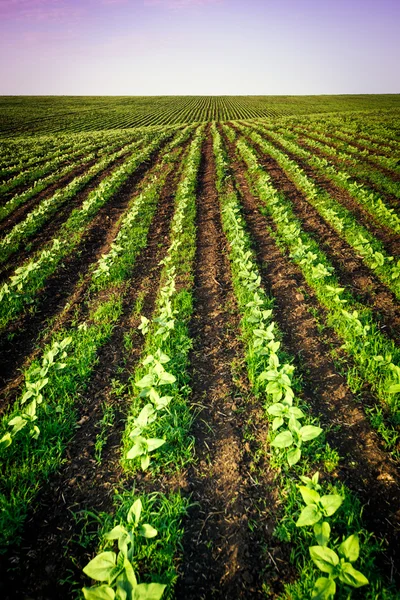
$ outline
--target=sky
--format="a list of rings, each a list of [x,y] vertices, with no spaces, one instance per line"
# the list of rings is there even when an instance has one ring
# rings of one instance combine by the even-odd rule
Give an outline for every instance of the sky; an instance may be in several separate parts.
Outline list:
[[[0,95],[10,95],[270,95],[386,93],[400,93],[400,0],[4,0],[0,0]]]

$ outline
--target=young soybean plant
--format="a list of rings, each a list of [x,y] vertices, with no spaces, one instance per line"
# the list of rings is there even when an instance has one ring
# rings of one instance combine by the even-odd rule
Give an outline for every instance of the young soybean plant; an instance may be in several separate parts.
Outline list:
[[[132,564],[135,548],[135,540],[140,536],[149,539],[157,536],[158,531],[148,524],[140,524],[142,508],[141,499],[137,499],[132,505],[127,515],[127,526],[118,525],[105,535],[105,539],[113,542],[117,541],[119,553],[108,551],[102,552],[89,562],[83,570],[86,575],[95,580],[102,582],[101,585],[82,589],[85,600],[160,600],[166,586],[158,583],[138,584]]]
[[[310,557],[318,568],[329,577],[319,577],[315,583],[311,598],[317,600],[332,600],[336,593],[336,579],[351,587],[358,588],[368,584],[368,579],[350,564],[354,562],[359,558],[359,540],[357,535],[351,535],[339,545],[336,552],[327,546],[330,538],[331,528],[329,523],[326,519],[332,516],[340,508],[344,498],[337,494],[320,495],[319,491],[322,487],[318,484],[319,474],[317,471],[312,478],[300,477],[306,485],[298,486],[306,506],[302,511],[296,524],[298,527],[313,526],[315,537],[318,545],[309,547]]]

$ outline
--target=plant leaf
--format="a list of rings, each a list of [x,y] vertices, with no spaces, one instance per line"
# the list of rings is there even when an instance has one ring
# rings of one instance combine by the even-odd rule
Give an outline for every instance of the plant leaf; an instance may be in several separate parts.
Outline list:
[[[302,511],[298,520],[295,525],[298,527],[307,526],[311,526],[318,522],[322,518],[322,514],[319,509],[316,505],[307,505]]]
[[[127,522],[130,523],[134,523],[137,525],[140,519],[141,514],[142,510],[142,503],[140,499],[137,499],[131,506],[128,513],[127,518]]]
[[[162,439],[152,438],[146,440],[147,442],[148,453],[149,452],[151,452],[160,447],[166,443],[166,440]]]
[[[285,431],[277,435],[275,439],[272,441],[271,446],[279,448],[285,448],[291,446],[293,443],[293,437],[291,432],[287,430],[285,430]]]
[[[343,556],[350,562],[354,562],[358,559],[359,555],[359,539],[357,535],[353,534],[346,539],[339,547],[338,550],[339,554]]]
[[[311,598],[314,600],[331,600],[334,598],[336,591],[336,584],[334,580],[329,578],[322,577],[317,579],[312,594]]]
[[[357,588],[368,584],[369,582],[367,578],[360,572],[353,568],[353,566],[349,563],[344,563],[342,566],[341,572],[339,575],[339,579],[344,583],[353,587]]]
[[[320,499],[320,495],[314,490],[306,486],[298,486],[303,499],[306,505],[314,504],[318,503]]]
[[[284,419],[280,417],[277,417],[273,419],[272,427],[273,431],[275,431],[284,424]]]
[[[320,546],[326,546],[329,540],[330,536],[331,529],[329,524],[326,520],[321,523],[317,522],[314,526],[314,533],[317,541]]]
[[[332,550],[326,547],[318,546],[311,546],[309,550],[311,558],[316,565],[320,570],[329,574],[334,572],[335,568],[339,563],[339,558],[337,554]]]
[[[154,537],[158,534],[157,530],[150,525],[148,524],[144,524],[139,528],[138,532],[141,536],[149,539]]]
[[[87,588],[82,588],[83,594],[86,600],[114,600],[115,596],[114,590],[110,587],[106,585],[100,585],[102,586]]]
[[[339,495],[334,494],[332,495],[326,495],[321,497],[320,502],[324,509],[327,516],[332,516],[338,509],[341,505],[343,501],[343,497]]]
[[[322,428],[310,425],[306,426],[304,426],[300,428],[300,434],[302,441],[309,441],[316,438],[317,437],[322,433]]]
[[[114,569],[116,565],[116,554],[113,552],[102,552],[89,562],[83,570],[84,573],[91,578],[98,581],[106,581],[110,584],[110,579],[114,573]]]
[[[148,584],[142,583],[134,588],[133,593],[132,600],[160,600],[167,585],[156,583],[152,583]]]
[[[287,459],[289,466],[293,466],[294,465],[300,460],[301,456],[301,452],[300,448],[291,448],[287,453]]]

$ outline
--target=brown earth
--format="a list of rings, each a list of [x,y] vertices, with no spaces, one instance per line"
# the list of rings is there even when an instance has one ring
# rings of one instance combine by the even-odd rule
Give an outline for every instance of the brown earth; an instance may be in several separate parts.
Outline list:
[[[251,476],[255,447],[265,447],[267,424],[259,405],[250,394],[248,382],[242,371],[241,377],[235,380],[232,374],[232,363],[242,364],[244,351],[237,334],[239,323],[231,282],[226,242],[222,231],[215,182],[215,170],[211,137],[209,133],[205,143],[199,180],[197,228],[198,234],[195,268],[195,314],[191,330],[194,346],[191,356],[192,374],[192,407],[200,412],[193,430],[196,443],[196,461],[187,474],[187,488],[195,504],[184,523],[183,558],[175,598],[184,600],[218,598],[263,598],[262,583],[267,569],[269,573],[268,581],[275,590],[280,589],[291,573],[283,550],[271,536],[277,514],[277,500],[273,482],[273,475],[264,460],[257,482]],[[255,514],[259,524],[252,533],[250,524]],[[246,441],[246,427],[250,427],[254,439]],[[264,550],[268,546],[269,554]]]

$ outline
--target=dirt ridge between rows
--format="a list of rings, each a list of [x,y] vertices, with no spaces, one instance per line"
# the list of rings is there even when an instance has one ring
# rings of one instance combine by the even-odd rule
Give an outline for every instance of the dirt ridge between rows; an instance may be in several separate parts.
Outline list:
[[[308,306],[320,307],[313,291],[307,285],[300,271],[280,249],[268,231],[274,224],[261,214],[256,200],[250,191],[246,178],[244,165],[236,158],[234,147],[224,135],[230,159],[231,167],[242,201],[245,220],[254,241],[254,247],[260,268],[264,287],[271,292],[276,302],[275,319],[283,333],[285,349],[295,357],[295,365],[303,375],[305,399],[319,416],[324,426],[333,426],[326,432],[329,444],[338,450],[342,458],[339,469],[340,478],[357,494],[365,505],[363,513],[369,528],[387,541],[386,567],[390,573],[397,561],[400,544],[400,478],[399,467],[383,449],[379,437],[371,427],[361,407],[352,394],[344,378],[338,374],[326,343],[320,336],[316,320],[309,312]],[[334,332],[330,332],[330,337],[336,338]]]
[[[239,338],[239,323],[231,283],[226,241],[222,231],[215,182],[215,170],[211,137],[209,130],[203,149],[197,204],[197,250],[195,264],[195,311],[191,329],[194,345],[190,358],[191,368],[192,406],[200,411],[193,429],[197,460],[187,473],[186,491],[194,504],[184,522],[183,556],[176,592],[176,600],[195,600],[217,598],[263,598],[262,581],[265,570],[271,567],[272,561],[262,556],[268,527],[271,533],[276,515],[274,511],[276,499],[271,489],[271,476],[266,465],[264,476],[258,486],[251,479],[249,471],[252,458],[250,443],[244,440],[246,421],[252,419],[259,438],[266,438],[266,421],[262,419],[260,408],[249,395],[249,383],[244,375],[235,381],[231,372],[232,362],[240,363],[245,353]],[[254,517],[260,497],[269,504],[270,513],[264,515],[263,527],[251,532],[248,522]],[[271,582],[280,580],[281,574],[272,567]],[[270,551],[281,558],[281,548],[276,543]]]
[[[137,327],[140,322],[139,315],[132,315],[132,310],[139,296],[144,295],[141,313],[150,319],[154,309],[162,266],[160,262],[164,257],[168,248],[169,230],[174,208],[174,193],[177,183],[177,171],[168,176],[149,230],[147,245],[138,256],[127,286],[127,292],[123,302],[123,313],[110,339],[99,352],[98,362],[87,389],[82,393],[79,408],[79,427],[67,450],[68,461],[43,489],[37,504],[40,508],[36,511],[31,511],[20,547],[12,548],[0,562],[3,566],[3,587],[14,590],[15,596],[1,596],[7,600],[28,593],[37,600],[51,600],[61,597],[72,597],[68,584],[61,585],[59,580],[72,570],[75,579],[83,579],[81,570],[90,559],[89,550],[85,551],[73,542],[79,534],[79,528],[74,521],[73,514],[85,509],[107,511],[112,510],[113,488],[125,478],[119,462],[121,447],[121,438],[129,405],[126,394],[121,398],[112,394],[111,379],[116,378],[121,385],[126,384],[140,356],[144,339]],[[116,407],[116,418],[106,445],[102,464],[98,465],[94,459],[94,447],[97,430],[96,424],[101,418],[101,407],[103,402]],[[132,346],[128,354],[124,349],[124,335],[131,332]],[[60,552],[59,539],[63,540],[64,552]],[[14,570],[7,573],[7,563],[13,565]],[[67,550],[74,556],[75,564],[71,562]]]

